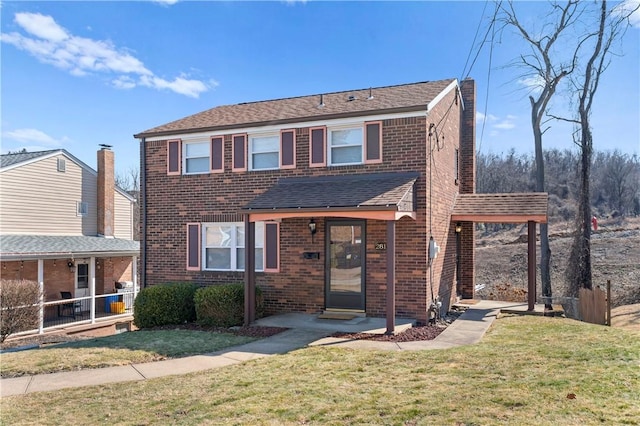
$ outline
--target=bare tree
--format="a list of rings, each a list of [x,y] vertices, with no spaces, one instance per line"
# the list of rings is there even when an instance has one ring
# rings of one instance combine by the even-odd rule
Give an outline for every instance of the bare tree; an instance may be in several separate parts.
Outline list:
[[[134,233],[134,240],[140,240],[140,188],[139,169],[131,166],[124,174],[120,173],[116,173],[115,178],[115,185],[124,190],[136,200],[134,207],[134,215],[133,219]]]
[[[629,25],[629,16],[638,9],[638,5],[631,10],[624,10],[615,7],[609,10],[606,0],[602,0],[598,11],[593,20],[586,19],[581,32],[577,39],[576,53],[586,57],[586,62],[570,79],[577,108],[575,119],[556,118],[575,123],[574,141],[579,148],[581,156],[577,227],[570,255],[569,266],[566,272],[571,295],[576,295],[580,287],[592,289],[591,243],[591,223],[592,219],[590,181],[593,150],[593,137],[590,124],[592,106],[601,78],[611,61],[611,46],[622,37]],[[583,11],[587,13],[594,3],[583,2]],[[587,18],[590,14],[584,13]]]
[[[506,7],[502,8],[504,24],[513,27],[531,49],[530,53],[520,55],[519,60],[515,63],[526,71],[523,77],[537,82],[539,90],[528,95],[531,106],[531,119],[535,150],[536,174],[536,192],[545,192],[545,176],[542,138],[548,127],[543,130],[549,111],[549,104],[555,94],[562,79],[571,74],[575,68],[578,57],[579,49],[575,50],[573,55],[567,56],[563,59],[554,57],[554,53],[558,51],[566,51],[566,49],[556,48],[556,44],[573,26],[579,18],[580,14],[577,0],[570,0],[563,6],[553,3],[551,11],[548,16],[548,23],[544,28],[550,27],[550,32],[536,35],[529,30],[519,21],[511,0]],[[542,288],[542,293],[545,303],[545,308],[552,309],[551,300],[552,293],[550,271],[551,250],[549,244],[547,224],[540,224],[540,233],[541,257],[540,263]]]

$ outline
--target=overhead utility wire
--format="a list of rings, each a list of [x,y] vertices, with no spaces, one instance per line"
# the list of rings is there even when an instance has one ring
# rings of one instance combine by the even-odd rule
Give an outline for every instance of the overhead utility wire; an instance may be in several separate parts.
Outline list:
[[[465,72],[474,47],[476,42],[477,38],[483,19],[484,15],[488,2],[488,0],[486,0],[483,9],[481,16],[481,18],[478,24],[475,35],[468,54],[461,76],[465,76]]]

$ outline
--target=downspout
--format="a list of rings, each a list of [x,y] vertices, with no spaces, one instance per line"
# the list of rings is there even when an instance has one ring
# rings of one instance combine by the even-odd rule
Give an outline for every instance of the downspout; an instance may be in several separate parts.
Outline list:
[[[141,217],[139,226],[141,227],[140,234],[140,274],[140,288],[145,288],[147,284],[146,281],[146,240],[147,222],[146,183],[146,140],[144,137],[140,139],[140,159],[141,163],[140,186]]]

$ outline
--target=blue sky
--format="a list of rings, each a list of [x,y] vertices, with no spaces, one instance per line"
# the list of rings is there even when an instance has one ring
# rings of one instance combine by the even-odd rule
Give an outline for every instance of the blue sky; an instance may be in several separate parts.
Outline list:
[[[114,145],[117,173],[139,167],[139,144],[133,134],[219,105],[345,90],[469,76],[477,81],[478,149],[486,153],[533,152],[527,84],[522,84],[522,69],[508,66],[526,48],[510,31],[501,34],[480,50],[469,74],[468,69],[491,18],[494,4],[482,1],[460,2],[191,2],[181,1],[153,2],[35,2],[3,1],[1,5],[1,117],[2,153],[21,149],[36,150],[64,148],[95,169],[98,143]],[[636,15],[635,26],[629,29],[602,81],[595,102],[592,119],[595,148],[640,155],[640,23]],[[571,126],[554,123],[544,137],[544,148],[572,148]],[[547,2],[516,2],[516,9],[525,25],[535,28],[541,21]],[[562,115],[562,104],[557,102],[555,113]],[[477,29],[480,37],[473,43]]]

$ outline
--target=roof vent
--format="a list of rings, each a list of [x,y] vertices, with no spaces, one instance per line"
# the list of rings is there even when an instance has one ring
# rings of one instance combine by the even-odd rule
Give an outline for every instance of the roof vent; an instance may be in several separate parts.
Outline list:
[[[348,98],[349,103],[350,102],[353,101],[357,99],[356,96],[352,95],[351,94]]]
[[[320,108],[324,107],[325,106],[324,101],[323,94],[321,94],[320,97],[320,102],[318,106]]]
[[[370,100],[374,98],[374,96],[372,94],[372,88],[370,87],[369,91],[369,95],[367,99]]]

